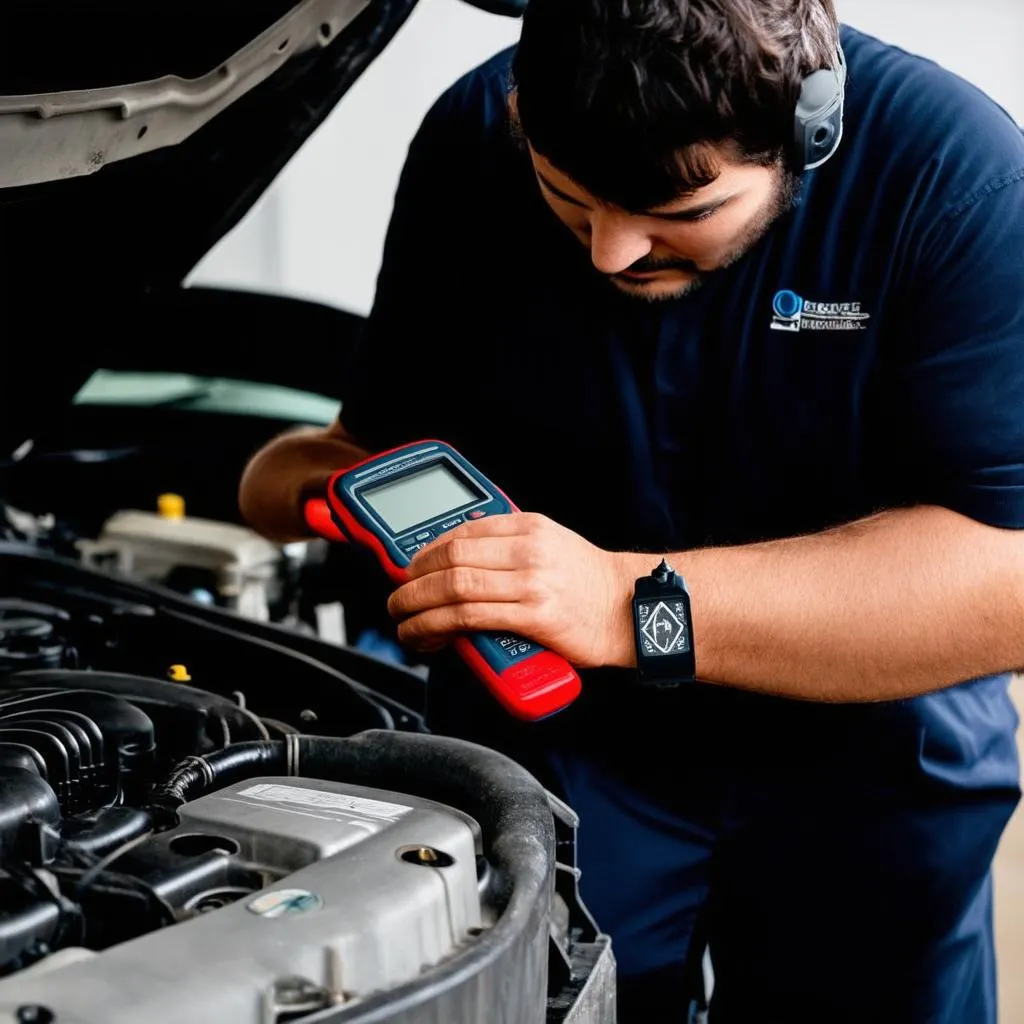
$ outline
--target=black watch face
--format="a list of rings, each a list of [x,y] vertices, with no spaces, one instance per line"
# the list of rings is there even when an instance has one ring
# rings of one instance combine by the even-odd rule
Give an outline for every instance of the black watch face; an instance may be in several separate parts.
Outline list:
[[[643,657],[648,658],[685,654],[690,651],[690,637],[687,622],[688,618],[686,608],[682,600],[668,598],[637,602],[636,607],[639,629],[639,640]]]

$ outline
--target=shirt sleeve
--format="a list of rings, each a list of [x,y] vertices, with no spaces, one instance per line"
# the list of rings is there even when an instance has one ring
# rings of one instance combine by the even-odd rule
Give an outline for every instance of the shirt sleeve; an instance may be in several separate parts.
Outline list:
[[[921,502],[944,506],[992,526],[1024,529],[1024,168],[997,178],[947,210],[936,221],[919,250],[911,286],[902,294],[900,314],[905,342],[896,377],[901,437],[894,440],[902,449],[914,496]]]

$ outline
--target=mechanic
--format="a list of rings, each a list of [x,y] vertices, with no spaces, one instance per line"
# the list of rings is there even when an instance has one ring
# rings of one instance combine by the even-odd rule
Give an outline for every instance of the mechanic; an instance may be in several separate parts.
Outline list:
[[[585,669],[584,694],[570,710],[533,726],[513,724],[439,654],[429,689],[432,726],[506,749],[540,774],[581,814],[582,895],[617,950],[621,1021],[682,1021],[696,957],[708,937],[716,975],[711,1020],[982,1024],[996,1019],[991,858],[1019,796],[1009,672],[1024,664],[1024,136],[1008,115],[973,87],[933,64],[838,23],[830,0],[531,0],[518,45],[463,77],[433,106],[412,144],[396,198],[375,300],[337,424],[277,438],[254,457],[241,484],[241,509],[256,529],[278,540],[302,535],[301,500],[361,454],[432,436],[451,442],[529,512],[470,523],[421,551],[389,604],[404,645],[431,652],[464,629],[512,630],[538,640]],[[651,573],[663,553],[690,587],[697,678],[673,687],[638,685],[631,602],[636,580]],[[794,116],[804,79],[824,68],[839,82],[845,52],[845,133],[837,152],[813,170],[795,146]]]

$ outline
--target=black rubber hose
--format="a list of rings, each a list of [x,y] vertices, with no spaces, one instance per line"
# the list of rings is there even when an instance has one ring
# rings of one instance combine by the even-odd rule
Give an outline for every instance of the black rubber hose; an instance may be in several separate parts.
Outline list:
[[[153,803],[155,807],[172,810],[206,792],[245,778],[265,772],[279,774],[285,771],[285,746],[283,742],[261,741],[233,745],[205,756],[192,756],[179,763],[164,782],[154,790]]]

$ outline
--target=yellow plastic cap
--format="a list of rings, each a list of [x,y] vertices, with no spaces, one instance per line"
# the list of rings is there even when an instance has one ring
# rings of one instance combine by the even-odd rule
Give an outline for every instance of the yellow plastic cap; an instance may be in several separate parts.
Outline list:
[[[179,495],[171,493],[159,495],[157,503],[158,512],[160,516],[170,519],[180,519],[185,517],[185,502],[183,497]]]
[[[186,682],[191,681],[191,677],[185,665],[181,664],[175,664],[170,666],[168,673],[168,677],[170,681],[179,682]]]

